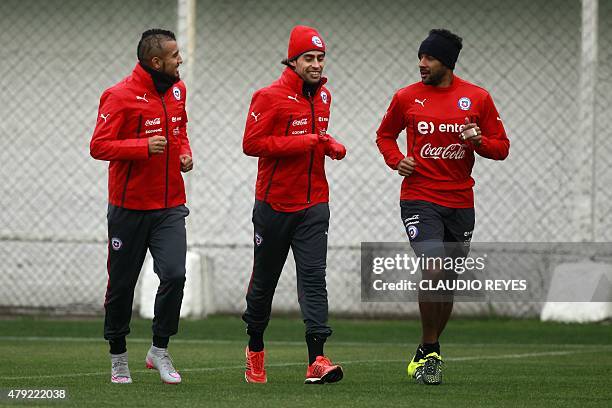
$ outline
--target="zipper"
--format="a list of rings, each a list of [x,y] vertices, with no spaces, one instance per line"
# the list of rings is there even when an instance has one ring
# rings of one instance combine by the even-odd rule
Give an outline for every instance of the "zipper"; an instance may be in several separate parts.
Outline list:
[[[311,150],[310,156],[310,160],[308,172],[308,180],[307,201],[308,205],[311,201],[311,176],[314,158],[314,150]],[[309,101],[311,108],[311,113],[312,133],[316,135],[315,115],[313,99],[312,95],[309,95]]]
[[[263,201],[266,202],[272,183],[273,175],[274,175],[280,160],[278,157],[276,160],[272,171],[270,177],[266,190]],[[285,136],[287,136],[291,124],[292,118],[290,114],[287,124],[285,132]]]
[[[417,130],[417,126],[416,117],[411,115],[409,118],[409,127],[410,125],[412,136],[412,142],[411,149],[408,149],[408,152],[413,156],[411,157],[415,157],[416,140]],[[408,139],[411,138],[409,134]],[[409,144],[410,140],[408,140]]]
[[[165,118],[166,140],[167,141],[166,146],[166,165],[165,178],[166,176],[165,184],[164,207],[168,209],[168,192],[169,174],[170,142],[168,130],[168,118],[166,106],[164,100],[164,96],[160,95],[161,100]]]
[[[123,190],[121,203],[121,207],[125,206],[124,205],[126,195],[127,187],[130,177],[134,161],[130,161]],[[140,134],[142,123],[142,114],[140,114],[139,117],[138,124],[136,132],[136,136],[137,140],[140,136]]]

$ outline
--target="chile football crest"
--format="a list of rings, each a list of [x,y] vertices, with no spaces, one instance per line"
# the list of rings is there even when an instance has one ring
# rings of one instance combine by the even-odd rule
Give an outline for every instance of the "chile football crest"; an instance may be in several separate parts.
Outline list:
[[[321,91],[320,95],[323,103],[326,104],[328,103],[328,96],[326,92],[325,91]]]
[[[466,111],[468,111],[470,108],[472,103],[469,97],[463,97],[458,100],[458,106],[461,110]]]

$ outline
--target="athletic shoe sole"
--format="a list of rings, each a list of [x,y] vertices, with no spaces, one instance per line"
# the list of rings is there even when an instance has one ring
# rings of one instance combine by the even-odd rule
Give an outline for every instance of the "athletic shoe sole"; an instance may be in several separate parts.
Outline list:
[[[132,383],[132,379],[129,377],[117,377],[111,376],[111,382],[115,384],[128,384]]]
[[[420,379],[422,383],[429,385],[437,385],[441,384],[442,380],[442,371],[441,367],[442,363],[441,361],[434,358],[428,358],[423,367],[422,368]]]
[[[249,381],[249,379],[246,373],[245,372],[244,377],[246,382],[248,383],[259,384],[263,384],[267,383],[267,378],[263,381]]]
[[[306,378],[304,384],[317,384],[332,383],[340,381],[343,377],[343,371],[341,367],[337,367],[337,368],[327,373],[321,378]]]

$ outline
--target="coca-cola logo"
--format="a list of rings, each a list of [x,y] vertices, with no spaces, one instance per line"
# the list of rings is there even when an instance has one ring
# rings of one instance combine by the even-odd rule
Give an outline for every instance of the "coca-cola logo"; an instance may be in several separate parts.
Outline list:
[[[147,126],[160,125],[161,123],[160,118],[153,118],[155,119],[150,119],[145,122],[145,126]]]
[[[306,118],[304,118],[299,120],[295,120],[292,122],[292,126],[297,126],[306,125],[308,123],[308,119]]]
[[[466,145],[457,143],[451,144],[447,146],[432,146],[431,143],[427,143],[422,146],[420,153],[421,157],[427,159],[435,159],[460,160],[464,158],[466,150],[465,149]]]

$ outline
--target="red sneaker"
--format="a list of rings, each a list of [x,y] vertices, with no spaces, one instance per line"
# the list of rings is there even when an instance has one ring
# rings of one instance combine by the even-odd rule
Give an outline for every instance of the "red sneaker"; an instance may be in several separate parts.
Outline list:
[[[265,350],[258,352],[251,352],[247,346],[245,350],[246,358],[246,363],[245,378],[246,382],[251,383],[266,383],[267,379],[266,372],[264,366],[265,354]]]
[[[317,356],[315,362],[308,366],[306,374],[305,384],[316,384],[331,383],[339,381],[343,378],[343,371],[341,365],[333,365],[327,357],[323,356]]]

